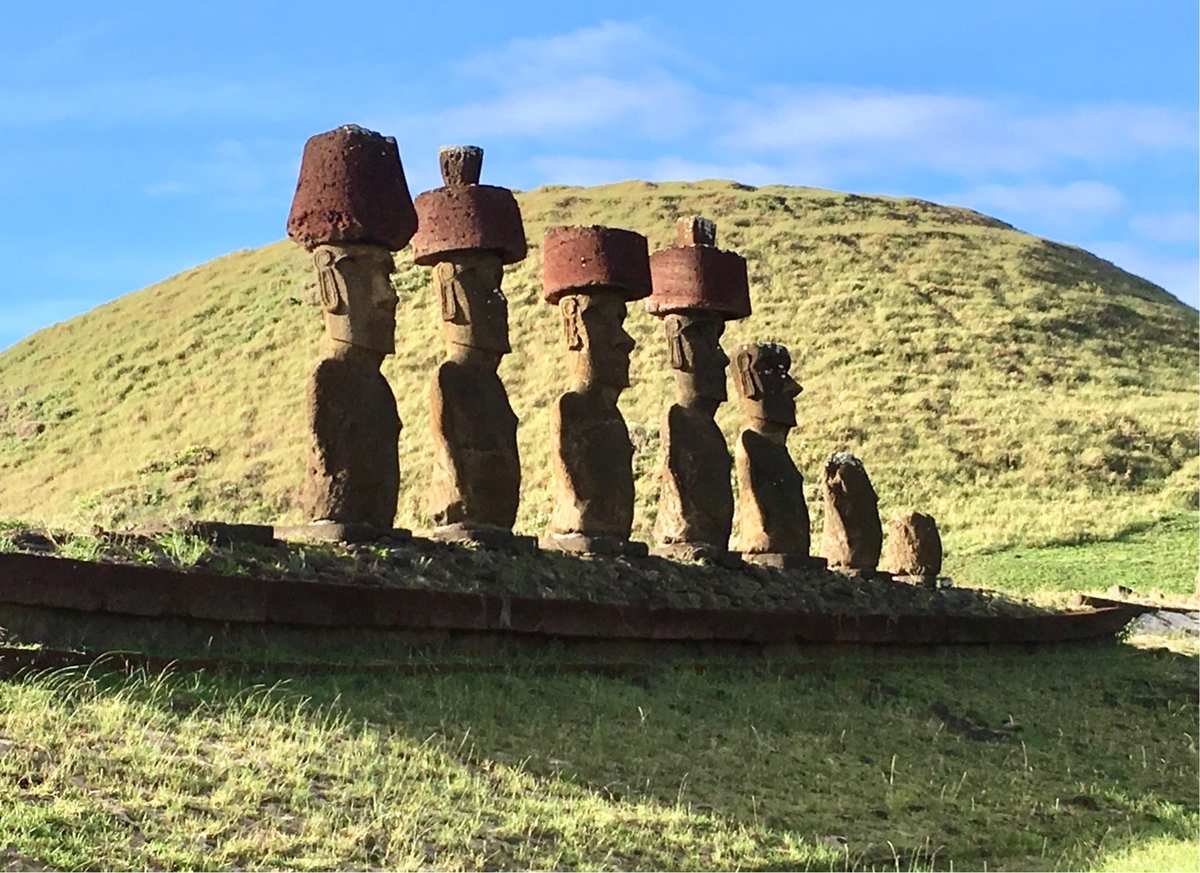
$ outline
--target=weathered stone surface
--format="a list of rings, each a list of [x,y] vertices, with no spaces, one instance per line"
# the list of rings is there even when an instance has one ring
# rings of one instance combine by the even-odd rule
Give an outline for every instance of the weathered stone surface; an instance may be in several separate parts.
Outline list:
[[[392,390],[379,370],[383,354],[338,341],[327,341],[326,356],[319,362],[310,379],[307,396],[307,423],[310,436],[306,478],[300,499],[302,509],[310,520],[365,524],[390,530],[395,516],[399,485],[398,443],[400,423]]]
[[[482,148],[472,145],[442,147],[439,151],[439,164],[444,186],[461,186],[478,184],[480,180],[484,153]]]
[[[597,226],[560,226],[547,229],[543,244],[543,294],[548,303],[557,304],[564,295],[608,291],[618,294],[627,302],[644,298],[651,294],[651,279],[647,240],[642,235],[625,229]]]
[[[877,496],[861,461],[850,453],[836,453],[830,457],[825,467],[823,481],[825,514],[822,549],[830,568],[870,571],[877,569],[882,546],[882,529],[878,513]]]
[[[327,336],[333,340],[373,350],[388,355],[395,351],[395,308],[398,300],[390,279],[394,269],[394,259],[385,247],[373,245],[348,244],[318,246],[312,253],[318,279],[317,298],[323,311]]]
[[[803,479],[788,452],[786,443],[788,432],[795,424],[795,398],[802,390],[789,373],[791,362],[787,349],[781,345],[760,343],[740,347],[735,355],[735,382],[739,390],[741,408],[749,426],[740,433],[735,446],[735,454],[739,492],[739,547],[748,561],[752,553],[782,553],[807,558],[810,547],[810,522],[803,492]]]
[[[521,477],[516,435],[517,420],[497,371],[502,356],[509,351],[507,304],[499,285],[503,273],[499,255],[489,252],[468,252],[438,264],[434,270],[434,282],[441,304],[447,359],[437,369],[431,387],[431,424],[434,446],[434,461],[429,490],[429,513],[439,529],[458,524],[465,528],[491,526],[511,531],[518,508]]]
[[[310,524],[296,525],[279,525],[274,527],[273,536],[280,540],[289,541],[331,543],[359,543],[386,540],[395,543],[411,540],[411,532],[406,529],[381,529],[368,524],[331,522],[315,522]]]
[[[931,516],[917,512],[908,512],[891,518],[888,526],[887,547],[884,565],[890,572],[899,576],[917,576],[927,578],[937,577],[941,573],[942,561],[942,544],[935,519]]]
[[[298,182],[287,223],[289,237],[309,250],[327,243],[357,243],[381,245],[393,251],[403,249],[417,229],[417,217],[409,191],[395,140],[354,125],[346,125],[310,138],[305,145]]]
[[[617,403],[620,393],[629,383],[629,357],[635,343],[622,327],[627,307],[619,292],[604,290],[591,294],[573,294],[559,300],[573,383],[572,389],[559,397],[552,414],[554,505],[548,531],[552,535],[580,535],[628,540],[633,522],[634,486],[632,467],[633,447]]]
[[[482,166],[483,150],[476,146],[443,147],[438,154],[445,186],[422,193],[416,198],[415,207],[419,220],[419,227],[413,241],[414,263],[431,266],[462,253],[495,253],[505,265],[525,259],[527,246],[519,205],[509,189],[478,184]]]
[[[677,238],[682,244],[655,252],[650,258],[653,292],[645,303],[650,314],[663,315],[696,311],[708,311],[729,320],[744,318],[752,314],[746,261],[736,253],[719,249],[705,241],[716,241],[716,223],[696,216],[681,219],[677,224]]]
[[[714,221],[698,215],[681,217],[676,223],[676,246],[694,246],[699,245],[716,246],[716,225]]]
[[[724,436],[707,409],[675,404],[668,409],[662,428],[663,460],[658,508],[654,531],[656,546],[683,545],[722,552],[727,550],[732,529],[734,506],[730,476],[731,461]]]

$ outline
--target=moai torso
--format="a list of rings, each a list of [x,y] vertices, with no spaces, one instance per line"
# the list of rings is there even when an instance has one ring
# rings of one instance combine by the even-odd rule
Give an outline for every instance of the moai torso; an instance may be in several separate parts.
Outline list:
[[[571,391],[561,396],[552,413],[552,440],[557,449],[552,456],[555,486],[554,506],[549,528],[555,534],[582,533],[628,539],[633,523],[634,484],[632,469],[633,446],[624,420],[616,406],[591,392]]]
[[[810,521],[803,493],[803,478],[792,459],[785,444],[771,439],[752,429],[745,429],[738,437],[735,450],[739,500],[739,548],[746,553],[777,553],[807,555],[810,548]]]
[[[307,474],[301,495],[302,509],[310,520],[369,524],[382,529],[391,528],[395,517],[400,476],[397,447],[401,426],[393,393],[383,375],[369,363],[343,358],[327,358],[320,360],[309,379],[307,394],[307,419],[310,441],[307,459]]]
[[[662,429],[663,464],[658,512],[654,531],[656,540],[661,544],[690,543],[706,544],[723,550],[727,548],[731,532],[734,507],[730,475],[731,461],[724,435],[710,414],[675,404],[668,409]]]
[[[521,477],[516,434],[517,420],[502,382],[495,371],[450,360],[438,366],[431,387],[431,421],[434,438],[434,460],[429,493],[429,511],[436,525],[483,524],[511,528],[515,521],[519,500]]]

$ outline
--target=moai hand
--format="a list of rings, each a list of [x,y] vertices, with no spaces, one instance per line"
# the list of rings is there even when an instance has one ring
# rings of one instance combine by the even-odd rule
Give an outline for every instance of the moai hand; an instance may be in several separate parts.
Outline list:
[[[511,530],[518,510],[521,476],[516,434],[517,420],[497,372],[502,356],[510,351],[506,299],[501,288],[504,264],[520,262],[526,255],[526,243],[518,204],[509,189],[478,184],[482,162],[482,150],[471,145],[442,149],[439,156],[445,186],[421,194],[414,201],[421,225],[413,241],[415,263],[433,267],[433,283],[439,299],[446,359],[438,368],[431,384],[431,419],[434,442],[434,461],[429,490],[429,511],[435,525],[433,538],[503,547],[532,547],[531,539],[514,537]]]
[[[663,318],[679,400],[668,409],[661,432],[663,448],[660,495],[655,530],[656,554],[671,557],[729,560],[728,546],[733,523],[733,498],[730,477],[731,460],[725,440],[713,417],[726,396],[725,373],[729,360],[719,345],[726,321],[747,317],[751,313],[746,263],[740,255],[715,248],[715,224],[705,219],[690,216],[677,222],[677,246],[651,255],[653,293],[647,301],[648,312]]]
[[[311,138],[306,144],[298,183],[288,221],[288,236],[312,252],[317,278],[317,301],[323,311],[326,329],[319,361],[307,385],[307,410],[309,437],[307,473],[299,502],[312,524],[277,529],[278,536],[314,539],[365,539],[392,531],[399,490],[398,441],[400,426],[394,395],[379,369],[385,356],[394,353],[396,295],[389,280],[395,266],[391,252],[403,248],[416,230],[416,219],[395,140],[350,124]]]
[[[843,452],[832,455],[826,463],[823,482],[824,496],[824,525],[822,549],[830,569],[870,576],[875,573],[880,557],[882,545],[882,529],[878,512],[877,496],[862,462],[852,454]]]
[[[554,227],[547,231],[544,243],[544,298],[559,307],[573,388],[559,397],[552,418],[555,506],[541,546],[570,552],[645,555],[645,545],[630,542],[634,508],[633,447],[617,404],[620,394],[629,384],[629,363],[634,341],[623,328],[628,302],[649,296],[651,288],[647,241],[639,233],[594,225],[590,227]]]
[[[786,442],[788,433],[795,424],[795,399],[803,390],[790,374],[791,358],[785,346],[771,343],[759,343],[741,346],[734,355],[735,380],[747,425],[740,433],[734,448],[739,492],[739,546],[744,560],[781,569],[815,566],[821,563],[810,558],[810,522],[803,492],[803,479],[787,451]]]

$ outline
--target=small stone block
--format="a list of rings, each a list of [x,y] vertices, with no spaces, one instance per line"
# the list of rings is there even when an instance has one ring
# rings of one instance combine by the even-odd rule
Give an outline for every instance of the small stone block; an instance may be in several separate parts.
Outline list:
[[[478,184],[481,176],[483,149],[472,145],[442,147],[439,151],[439,163],[443,181],[446,186],[461,186]]]
[[[716,225],[714,221],[700,216],[688,216],[679,219],[676,224],[676,244],[680,246],[690,246],[699,245],[716,246]]]
[[[396,529],[384,530],[367,524],[334,522],[314,522],[309,524],[281,526],[274,527],[274,537],[284,540],[311,542],[352,543],[372,542],[383,538],[406,540],[411,538],[411,532],[404,529]]]
[[[471,526],[460,524],[453,524],[436,528],[428,534],[430,539],[441,542],[468,544],[483,548],[523,554],[536,552],[539,546],[536,537],[515,534],[510,530],[493,526]]]
[[[275,541],[274,527],[267,525],[241,524],[207,521],[197,521],[186,524],[183,529],[185,533],[199,537],[217,545],[224,546],[240,543],[268,546],[273,545]]]
[[[732,569],[741,567],[743,562],[738,553],[725,550],[707,543],[671,543],[654,546],[650,551],[651,555],[669,560],[691,562],[701,561]]]
[[[739,554],[743,561],[760,566],[786,570],[825,570],[827,566],[824,558],[794,553],[749,553],[743,552]]]
[[[546,534],[539,541],[540,547],[545,550],[576,554],[634,557],[646,557],[649,553],[649,548],[645,543],[604,536],[590,536],[582,534]]]

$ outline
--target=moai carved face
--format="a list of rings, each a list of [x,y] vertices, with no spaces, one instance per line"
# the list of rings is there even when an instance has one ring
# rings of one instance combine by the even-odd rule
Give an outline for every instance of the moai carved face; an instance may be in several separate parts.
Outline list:
[[[327,335],[332,339],[388,355],[395,352],[395,314],[397,298],[390,278],[395,269],[391,253],[380,245],[319,245],[314,251],[314,261],[318,276],[319,302],[324,312]]]
[[[748,417],[755,420],[790,427],[795,426],[795,399],[803,389],[790,374],[791,359],[787,348],[777,344],[760,343],[740,347],[735,356],[735,374],[743,409]]]
[[[443,335],[447,342],[503,355],[511,351],[509,341],[507,300],[501,289],[503,271],[500,256],[489,253],[465,253],[455,258],[438,263],[434,269],[434,280],[439,292],[443,323]]]
[[[715,407],[726,400],[726,369],[730,361],[719,344],[725,328],[724,318],[714,314],[695,312],[691,314],[674,314],[666,316],[664,321],[669,347],[671,365],[675,370],[681,400],[685,405],[704,400]]]
[[[629,386],[630,355],[635,345],[633,338],[625,331],[623,325],[627,312],[627,307],[622,295],[609,291],[587,294],[566,295],[559,301],[567,347],[572,353],[573,373],[578,384],[620,390]]]

